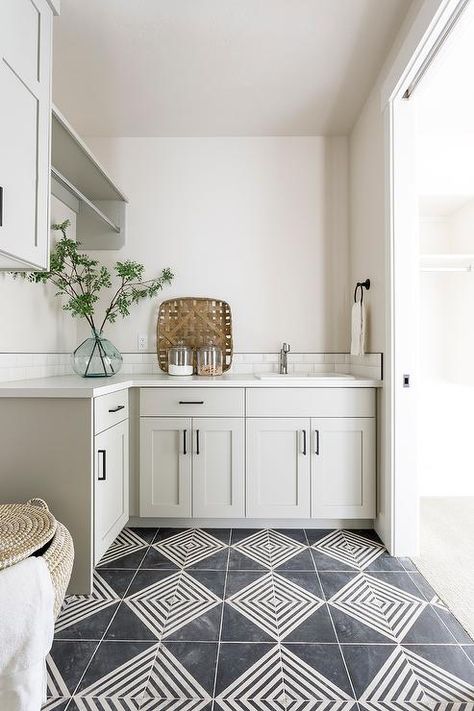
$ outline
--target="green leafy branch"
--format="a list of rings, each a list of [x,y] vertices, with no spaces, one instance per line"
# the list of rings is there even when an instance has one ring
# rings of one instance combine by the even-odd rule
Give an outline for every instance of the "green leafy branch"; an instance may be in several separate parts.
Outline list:
[[[108,268],[78,250],[79,244],[67,237],[66,231],[71,222],[67,220],[62,223],[52,225],[52,229],[61,232],[62,236],[50,254],[50,271],[40,272],[13,272],[14,278],[22,277],[33,283],[51,283],[57,288],[56,295],[66,297],[66,301],[63,305],[64,310],[71,312],[72,316],[86,319],[93,331],[100,334],[107,322],[114,323],[120,315],[123,318],[129,315],[131,307],[144,299],[154,297],[165,285],[169,285],[174,277],[173,272],[168,268],[163,269],[158,277],[143,282],[144,265],[130,260],[118,261],[114,266],[115,277],[119,278],[119,285],[105,311],[105,315],[99,328],[96,328],[95,307],[101,291],[112,287],[112,276]]]

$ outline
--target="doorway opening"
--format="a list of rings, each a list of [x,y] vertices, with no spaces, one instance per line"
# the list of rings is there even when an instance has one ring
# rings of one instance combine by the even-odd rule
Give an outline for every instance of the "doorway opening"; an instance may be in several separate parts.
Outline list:
[[[422,71],[421,80],[411,84],[392,101],[392,187],[391,200],[392,232],[392,284],[393,334],[394,506],[395,538],[410,554],[441,600],[445,602],[472,635],[474,631],[474,457],[472,424],[474,408],[474,370],[472,366],[474,350],[474,89],[470,78],[474,64],[474,2],[451,3],[452,16],[457,22],[445,23],[450,32],[439,33],[442,41]],[[406,390],[405,375],[411,373],[410,388]]]

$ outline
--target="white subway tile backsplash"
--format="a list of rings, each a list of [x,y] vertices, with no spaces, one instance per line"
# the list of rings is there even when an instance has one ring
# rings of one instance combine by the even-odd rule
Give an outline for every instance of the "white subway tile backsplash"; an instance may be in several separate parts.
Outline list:
[[[288,360],[288,371],[297,373],[314,372],[343,372],[381,380],[382,372],[382,354],[378,353],[367,354],[363,356],[353,356],[343,353],[324,354],[320,353],[290,353]],[[72,374],[71,353],[34,353],[30,354],[0,353],[0,382],[60,375]],[[241,374],[278,372],[279,353],[243,353],[234,353],[231,372]],[[161,372],[155,353],[136,353],[123,353],[123,361],[122,374],[153,374]]]

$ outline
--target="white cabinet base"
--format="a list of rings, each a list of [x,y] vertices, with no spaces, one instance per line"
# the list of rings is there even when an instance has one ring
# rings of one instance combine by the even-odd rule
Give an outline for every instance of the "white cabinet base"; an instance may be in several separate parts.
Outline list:
[[[218,518],[174,517],[144,517],[134,516],[129,519],[128,526],[149,528],[158,527],[193,528],[213,528],[220,529],[224,528],[247,529],[263,528],[286,529],[331,529],[336,528],[373,530],[373,519],[338,519],[286,518],[282,519],[264,518]]]

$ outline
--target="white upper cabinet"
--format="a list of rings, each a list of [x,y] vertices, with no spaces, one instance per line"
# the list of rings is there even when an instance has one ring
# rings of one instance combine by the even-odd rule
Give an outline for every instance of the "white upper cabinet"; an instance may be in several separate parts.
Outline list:
[[[0,4],[0,95],[3,99],[0,120],[0,269],[47,269],[49,259],[50,134],[51,94],[52,10],[47,0],[3,0]]]

